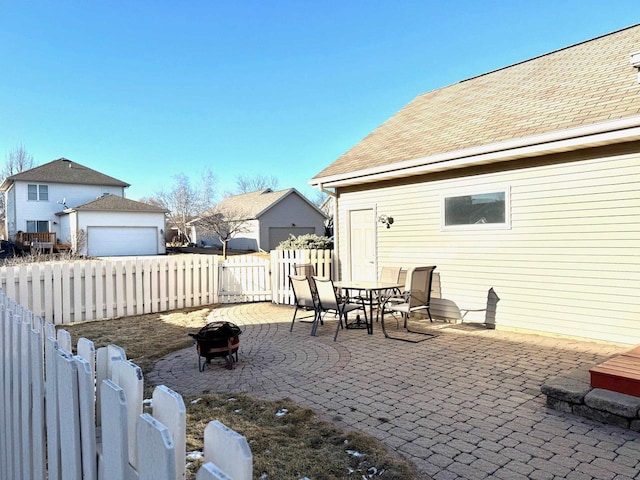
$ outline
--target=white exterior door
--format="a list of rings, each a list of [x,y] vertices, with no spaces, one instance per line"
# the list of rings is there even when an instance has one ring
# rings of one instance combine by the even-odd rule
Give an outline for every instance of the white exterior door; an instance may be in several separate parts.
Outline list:
[[[87,228],[87,248],[89,256],[112,256],[135,255],[154,255],[158,254],[158,233],[156,227],[105,227],[91,226]]]
[[[375,224],[374,209],[349,210],[349,244],[350,274],[351,280],[376,280],[376,275]]]

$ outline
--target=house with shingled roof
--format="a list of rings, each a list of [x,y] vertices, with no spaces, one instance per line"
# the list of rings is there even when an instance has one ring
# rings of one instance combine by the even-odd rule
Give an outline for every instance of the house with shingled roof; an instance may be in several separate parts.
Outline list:
[[[335,249],[338,275],[344,279],[372,279],[383,266],[437,265],[432,305],[433,315],[449,321],[472,321],[499,328],[530,331],[633,344],[640,343],[640,81],[640,24],[420,95],[310,180],[311,184],[335,197]]]
[[[164,209],[125,198],[125,190],[129,184],[67,159],[62,158],[5,178],[0,187],[5,195],[6,213],[5,226],[9,237],[17,240],[19,248],[29,248],[33,245],[43,245],[62,250],[68,248],[82,255],[97,256],[166,254],[164,238],[165,213]]]
[[[242,224],[238,232],[227,244],[230,249],[249,251],[269,251],[274,249],[291,235],[296,236],[307,234],[324,235],[324,223],[327,217],[322,211],[294,188],[281,190],[264,189],[248,193],[230,196],[222,200],[214,209],[213,214],[223,214]],[[203,246],[220,246],[221,242],[212,232],[203,227],[198,218],[188,224],[191,226],[191,238],[193,242]]]

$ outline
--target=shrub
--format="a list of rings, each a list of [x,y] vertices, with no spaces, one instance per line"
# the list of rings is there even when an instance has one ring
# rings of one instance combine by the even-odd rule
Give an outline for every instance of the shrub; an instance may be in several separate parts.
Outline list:
[[[319,236],[315,234],[306,234],[295,237],[294,235],[290,235],[288,239],[280,243],[276,248],[280,250],[316,249],[333,249],[333,241],[329,237],[323,236]]]

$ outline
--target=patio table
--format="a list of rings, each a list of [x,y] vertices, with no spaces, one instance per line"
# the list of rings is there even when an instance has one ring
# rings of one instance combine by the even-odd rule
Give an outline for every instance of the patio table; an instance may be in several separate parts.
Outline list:
[[[367,323],[367,328],[368,334],[373,334],[373,310],[374,304],[373,297],[375,292],[381,292],[389,290],[400,289],[404,287],[404,285],[399,283],[374,281],[349,280],[333,282],[335,287],[345,290],[345,295],[349,298],[349,292],[356,290],[362,292],[369,302],[369,314],[370,322]],[[364,306],[364,299],[362,299],[363,304]]]

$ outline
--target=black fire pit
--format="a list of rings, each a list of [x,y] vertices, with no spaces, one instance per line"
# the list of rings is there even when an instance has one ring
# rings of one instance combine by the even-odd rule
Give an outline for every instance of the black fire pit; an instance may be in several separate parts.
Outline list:
[[[194,339],[198,355],[198,363],[199,371],[202,372],[206,363],[211,363],[211,359],[216,358],[226,358],[226,369],[233,369],[233,361],[238,362],[239,335],[243,332],[238,326],[230,322],[224,321],[218,321],[209,323],[197,332],[188,334]]]

